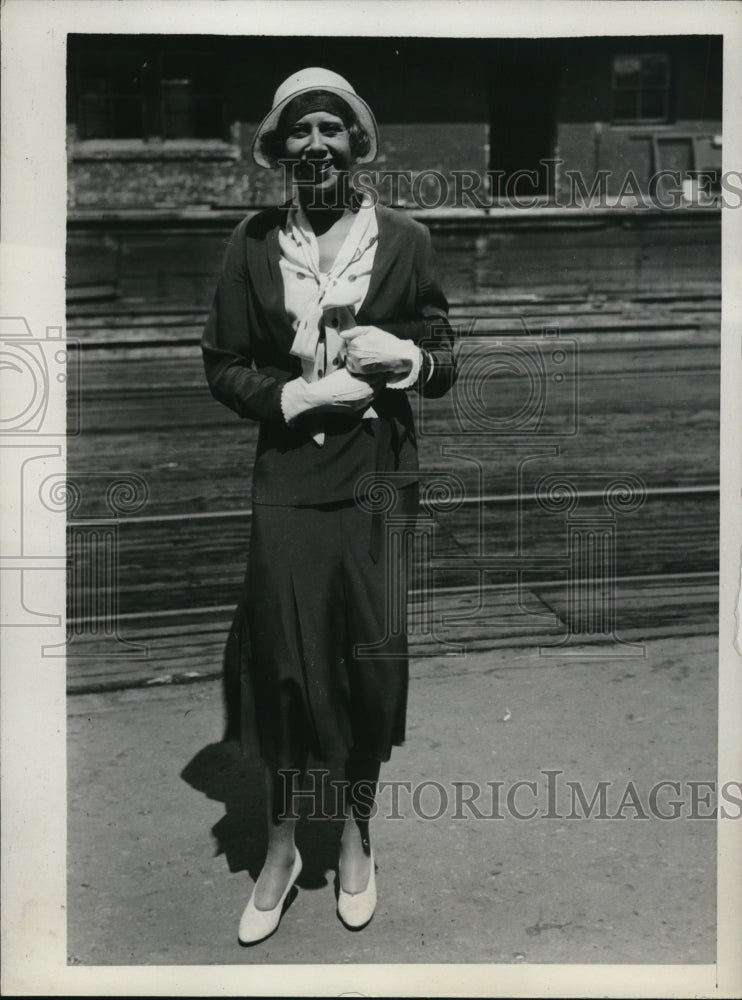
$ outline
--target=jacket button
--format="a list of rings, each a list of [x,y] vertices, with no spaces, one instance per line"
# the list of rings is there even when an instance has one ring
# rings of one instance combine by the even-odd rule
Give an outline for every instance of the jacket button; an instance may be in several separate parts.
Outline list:
[[[332,362],[333,366],[337,367],[339,364],[339,358],[335,357]]]
[[[335,317],[331,319],[330,324],[332,327],[337,328],[339,324],[339,320]]]
[[[318,377],[322,378],[324,374],[324,370],[323,369],[319,369],[318,372]]]

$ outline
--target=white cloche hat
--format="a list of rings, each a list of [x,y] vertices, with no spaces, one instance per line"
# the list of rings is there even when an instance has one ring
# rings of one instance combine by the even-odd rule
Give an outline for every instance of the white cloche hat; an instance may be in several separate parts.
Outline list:
[[[337,73],[320,67],[310,67],[294,73],[283,82],[275,92],[272,108],[260,124],[254,137],[252,151],[253,158],[260,166],[273,167],[276,163],[267,157],[261,149],[261,140],[264,134],[273,130],[277,127],[282,111],[297,95],[318,90],[334,94],[346,102],[367,134],[370,142],[369,152],[358,159],[358,162],[369,162],[376,157],[379,142],[378,127],[372,111],[363,99],[359,97],[349,82]]]

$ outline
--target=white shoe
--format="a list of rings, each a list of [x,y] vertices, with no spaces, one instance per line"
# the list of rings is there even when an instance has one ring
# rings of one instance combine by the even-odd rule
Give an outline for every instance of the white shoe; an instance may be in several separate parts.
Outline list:
[[[365,889],[357,893],[349,893],[343,890],[340,872],[338,874],[340,883],[337,909],[339,917],[348,929],[359,930],[366,926],[373,917],[377,901],[374,854],[372,849],[370,855],[370,870],[368,882]]]
[[[251,945],[263,940],[271,935],[277,928],[282,917],[284,904],[288,895],[300,873],[302,868],[302,861],[298,850],[296,850],[292,871],[286,887],[275,906],[269,910],[258,909],[254,902],[255,892],[254,888],[240,921],[238,935],[239,942],[244,945]]]

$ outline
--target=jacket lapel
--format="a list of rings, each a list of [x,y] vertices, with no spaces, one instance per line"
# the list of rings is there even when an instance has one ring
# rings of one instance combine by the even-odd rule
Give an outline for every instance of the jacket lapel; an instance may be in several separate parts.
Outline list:
[[[377,209],[378,235],[378,245],[372,268],[368,289],[365,297],[359,309],[356,317],[358,325],[369,325],[374,323],[373,317],[377,314],[380,301],[379,290],[388,280],[397,259],[400,243],[400,230],[390,220],[387,209]]]
[[[264,239],[248,239],[247,252],[247,273],[253,277],[252,286],[260,301],[260,312],[264,318],[268,319],[273,337],[281,348],[288,354],[294,338],[294,330],[285,308],[285,293],[283,280],[280,268],[280,249],[278,234],[286,220],[286,209],[282,207],[276,210],[274,224],[265,230]]]
[[[277,210],[273,225],[268,227],[262,240],[249,239],[247,249],[248,274],[253,275],[253,287],[260,298],[262,315],[269,317],[274,337],[279,342],[279,346],[288,353],[294,339],[294,330],[285,308],[285,292],[280,266],[280,247],[278,235],[286,220],[287,208],[283,206]],[[380,288],[394,278],[393,269],[398,256],[401,241],[400,230],[385,210],[377,210],[378,232],[378,245],[372,268],[367,293],[359,309],[356,317],[358,325],[372,324],[379,311],[381,300],[386,300],[392,290],[404,301],[405,288],[386,289],[383,296],[378,295]]]

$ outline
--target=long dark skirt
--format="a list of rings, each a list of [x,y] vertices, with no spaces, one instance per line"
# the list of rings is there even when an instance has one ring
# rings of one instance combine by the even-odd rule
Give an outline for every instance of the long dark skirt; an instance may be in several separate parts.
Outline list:
[[[370,553],[373,515],[351,501],[312,507],[254,506],[249,559],[241,604],[237,610],[227,649],[227,669],[231,671],[231,735],[239,734],[244,747],[255,736],[262,759],[276,768],[298,767],[309,750],[319,762],[342,761],[352,752],[383,761],[390,759],[391,748],[404,742],[408,684],[406,617],[407,582],[402,537],[413,530],[419,493],[416,484],[400,489],[391,534],[385,530],[377,559]],[[235,695],[239,689],[239,710],[235,712]]]

